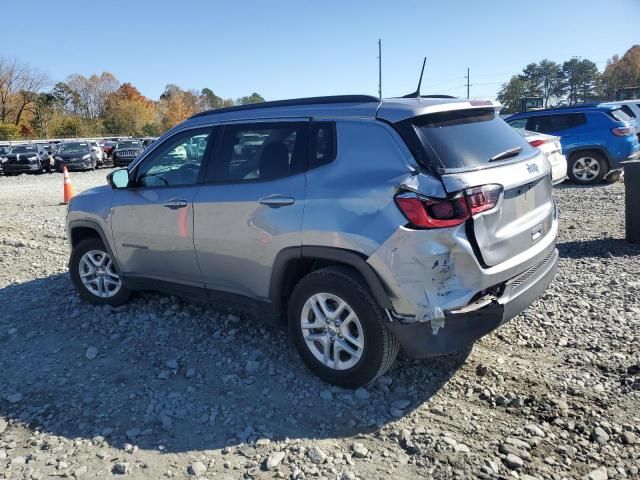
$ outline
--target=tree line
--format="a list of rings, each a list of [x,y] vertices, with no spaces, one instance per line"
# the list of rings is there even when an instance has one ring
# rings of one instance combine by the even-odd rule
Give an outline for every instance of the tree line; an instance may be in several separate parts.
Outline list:
[[[211,88],[183,89],[174,84],[168,84],[158,100],[154,100],[142,95],[133,84],[119,81],[112,73],[93,74],[88,77],[74,73],[63,82],[53,83],[44,73],[17,59],[0,57],[0,139],[92,136],[113,135],[156,136],[194,114],[205,110],[265,101],[263,97],[257,93],[235,99],[219,97]],[[502,86],[496,97],[504,106],[504,113],[517,112],[520,97],[543,97],[544,107],[600,100],[613,100],[616,88],[640,85],[640,45],[634,45],[621,57],[615,55],[609,59],[602,74],[593,61],[575,57],[561,63],[546,59],[529,64]]]
[[[545,107],[574,104],[594,101],[613,100],[617,88],[640,86],[640,45],[634,45],[621,57],[615,55],[607,61],[604,71],[600,72],[593,61],[574,57],[560,64],[548,59],[528,64],[520,73],[511,77],[509,81],[502,85],[497,97],[504,107],[503,113],[517,112],[519,108],[519,98],[524,97],[542,97]]]
[[[183,89],[174,84],[168,84],[158,100],[153,100],[141,94],[133,84],[119,81],[112,73],[105,72],[87,77],[79,74],[72,74],[63,82],[53,83],[48,77],[37,69],[14,58],[0,58],[0,140],[27,138],[102,136],[114,135],[157,136],[194,114],[206,110],[265,101],[262,96],[255,93],[236,99],[219,97],[211,88],[196,89]]]

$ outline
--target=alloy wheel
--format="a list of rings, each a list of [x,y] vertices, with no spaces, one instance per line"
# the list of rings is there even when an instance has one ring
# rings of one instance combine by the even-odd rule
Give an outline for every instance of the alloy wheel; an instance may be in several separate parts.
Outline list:
[[[108,298],[112,297],[118,293],[122,286],[121,279],[115,270],[113,262],[108,253],[100,250],[89,250],[81,258],[79,262],[79,275],[82,282],[86,289],[94,295],[101,298]]]
[[[578,158],[574,163],[572,169],[574,176],[579,180],[585,182],[589,182],[597,178],[600,172],[600,165],[596,158],[591,157],[587,156]]]
[[[324,365],[335,370],[346,370],[355,366],[363,355],[365,345],[364,330],[358,317],[350,305],[343,299],[333,294],[325,293],[317,293],[310,297],[304,304],[300,319],[303,339],[312,355]]]

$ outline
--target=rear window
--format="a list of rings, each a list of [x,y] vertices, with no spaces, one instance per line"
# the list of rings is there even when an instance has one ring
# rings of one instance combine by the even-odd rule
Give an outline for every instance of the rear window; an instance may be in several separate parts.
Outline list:
[[[636,118],[636,116],[632,109],[627,105],[623,105],[619,108],[631,118]]]
[[[536,153],[522,137],[496,114],[493,108],[489,109],[479,109],[457,110],[426,115],[413,119],[413,123],[426,150],[429,157],[435,157],[440,165],[446,169],[471,168],[489,165],[492,159],[506,152],[514,152],[513,155],[503,155],[505,161],[512,160],[518,156]]]
[[[610,116],[614,119],[618,121],[624,122],[628,122],[632,120],[632,116],[631,118],[622,108],[618,108],[618,109],[611,110],[608,114]]]

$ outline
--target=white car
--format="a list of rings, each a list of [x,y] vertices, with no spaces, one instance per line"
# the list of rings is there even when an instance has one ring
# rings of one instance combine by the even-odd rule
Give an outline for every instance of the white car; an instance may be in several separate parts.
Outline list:
[[[559,137],[520,129],[516,129],[527,141],[530,145],[539,149],[550,162],[552,169],[552,184],[556,185],[563,182],[567,177],[567,164],[566,157],[563,155]]]
[[[640,99],[633,99],[631,100],[627,100],[605,103],[608,105],[613,105],[620,106],[623,111],[630,117],[635,121],[635,125],[636,133],[640,140]]]
[[[106,156],[101,146],[95,141],[90,141],[87,143],[89,143],[92,154],[94,154],[96,158],[97,165],[99,166],[103,166],[105,162],[105,158]]]

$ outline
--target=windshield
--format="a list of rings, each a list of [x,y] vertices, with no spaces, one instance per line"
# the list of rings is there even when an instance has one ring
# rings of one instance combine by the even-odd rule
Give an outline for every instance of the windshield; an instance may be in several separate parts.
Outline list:
[[[32,145],[18,145],[20,146],[16,146],[11,149],[10,153],[15,154],[37,152],[37,147]]]
[[[536,152],[520,135],[495,113],[493,108],[487,109],[483,108],[442,112],[426,115],[412,119],[414,124],[428,156],[435,157],[440,165],[446,169],[452,169],[485,166],[493,162],[515,158],[520,155],[532,155]]]
[[[141,148],[141,146],[140,142],[136,141],[125,141],[121,142],[118,142],[116,149],[133,148]]]
[[[72,143],[62,144],[59,148],[58,153],[83,153],[89,151],[89,144],[82,142],[82,143],[78,142]]]

